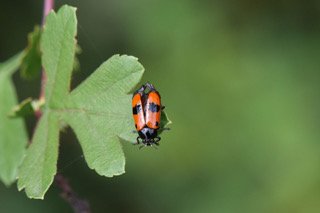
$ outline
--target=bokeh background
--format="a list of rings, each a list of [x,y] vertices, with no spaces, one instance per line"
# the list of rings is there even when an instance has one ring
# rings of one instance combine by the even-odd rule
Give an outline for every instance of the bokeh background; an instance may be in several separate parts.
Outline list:
[[[320,212],[320,112],[320,85],[320,4],[318,0],[263,0],[259,1],[245,0],[212,1],[206,0],[184,0],[174,1],[164,0],[109,1],[61,0],[56,3],[57,8],[66,3],[78,7],[79,28],[78,39],[83,51],[79,58],[82,69],[73,76],[73,86],[77,85],[98,67],[105,60],[115,53],[135,55],[146,68],[143,80],[152,82],[161,93],[168,114],[173,122],[172,130],[162,134],[161,145],[158,150],[147,148],[140,150],[130,144],[123,144],[126,160],[126,174],[110,179],[99,176],[87,167],[83,159],[69,164],[81,155],[81,149],[71,128],[61,134],[61,143],[59,165],[64,175],[68,177],[75,191],[90,202],[93,212],[128,212],[133,213],[154,212],[181,212],[185,213],[204,212],[226,213],[241,212],[270,212],[311,213]],[[42,1],[23,0],[0,1],[0,60],[4,61],[26,46],[26,36],[42,18]],[[41,213],[72,212],[71,208],[59,196],[59,191],[53,184],[43,201],[27,199],[23,192],[18,193],[15,184],[8,189],[0,182],[0,213],[19,212]],[[14,77],[20,99],[39,96],[39,81],[21,81],[18,72]],[[30,135],[36,120],[29,117],[26,121]]]

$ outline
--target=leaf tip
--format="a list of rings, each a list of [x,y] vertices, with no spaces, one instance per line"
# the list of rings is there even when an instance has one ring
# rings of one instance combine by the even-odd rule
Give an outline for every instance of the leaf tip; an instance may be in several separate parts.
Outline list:
[[[125,173],[125,171],[124,167],[125,167],[123,164],[123,168],[120,169],[116,171],[114,170],[101,171],[100,169],[96,168],[93,169],[100,175],[103,176],[110,178],[117,176],[119,176]]]
[[[11,181],[5,178],[0,178],[1,182],[4,182],[2,183],[6,186],[5,187],[9,188],[13,182],[14,181]]]
[[[43,191],[39,191],[34,189],[36,188],[32,188],[25,185],[27,184],[20,182],[22,181],[18,180],[18,184],[17,185],[18,191],[26,190],[25,191],[25,192],[28,198],[33,199],[37,199],[44,200],[44,196],[48,190],[50,186],[52,183]]]
[[[18,179],[17,186],[18,191],[22,191],[25,187],[26,186],[22,183],[21,183],[20,179]],[[19,178],[19,177],[18,176],[18,178]]]
[[[75,13],[77,10],[77,8],[69,5],[67,4],[63,5],[59,10],[58,12],[59,14],[61,10],[61,13],[66,10],[66,11],[69,10],[70,10]]]

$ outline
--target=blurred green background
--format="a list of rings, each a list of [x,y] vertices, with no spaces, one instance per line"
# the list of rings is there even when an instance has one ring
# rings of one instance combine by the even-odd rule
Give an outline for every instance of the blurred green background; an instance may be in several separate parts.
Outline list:
[[[93,212],[160,212],[213,212],[217,213],[250,212],[296,212],[309,213],[320,212],[320,146],[319,141],[320,99],[320,3],[316,0],[261,0],[194,1],[190,0],[170,1],[166,0],[102,1],[69,0],[56,2],[57,8],[66,3],[78,7],[79,28],[78,39],[83,52],[79,57],[82,69],[73,76],[73,86],[77,85],[105,60],[115,53],[128,54],[137,56],[146,69],[143,81],[151,81],[162,94],[162,100],[173,123],[171,131],[163,133],[160,149],[145,148],[141,150],[129,144],[122,144],[127,158],[125,175],[110,179],[101,177],[87,167],[83,160],[67,165],[81,154],[81,149],[71,129],[61,133],[61,141],[59,165],[64,175],[68,177],[75,191],[90,202]],[[26,46],[26,36],[33,28],[34,24],[41,22],[42,10],[42,1],[0,0],[0,61],[5,60]],[[0,212],[22,212],[41,213],[72,212],[71,208],[59,196],[59,191],[53,184],[43,201],[30,200],[22,193],[17,192],[16,185],[7,188],[0,184]],[[30,96],[37,97],[40,83],[21,81],[17,72],[14,77],[20,100]],[[30,135],[36,120],[28,117],[27,123]]]

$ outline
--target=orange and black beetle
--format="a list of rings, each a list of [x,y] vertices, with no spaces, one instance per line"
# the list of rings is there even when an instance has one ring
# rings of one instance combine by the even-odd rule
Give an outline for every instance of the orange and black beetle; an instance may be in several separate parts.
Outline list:
[[[158,129],[160,128],[161,110],[165,108],[161,104],[161,97],[159,93],[151,83],[147,83],[144,85],[142,85],[140,89],[139,89],[133,94],[132,103],[133,116],[135,124],[136,129],[139,135],[137,138],[137,144],[143,143],[145,146],[159,145],[159,141],[162,139],[158,136]]]

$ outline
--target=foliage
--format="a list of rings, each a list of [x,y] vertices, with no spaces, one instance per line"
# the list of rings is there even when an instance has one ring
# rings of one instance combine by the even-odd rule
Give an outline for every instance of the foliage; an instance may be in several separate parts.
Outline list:
[[[17,103],[17,99],[14,87],[11,79],[11,75],[18,69],[22,54],[18,54],[6,62],[1,64],[0,65],[0,104],[1,102],[0,111],[0,178],[7,186],[14,182],[17,177],[18,166],[19,166],[25,153],[25,149],[27,141],[27,135],[25,127],[22,119],[11,119],[7,116],[12,107]]]
[[[26,117],[32,115],[34,115],[36,111],[36,106],[37,106],[36,102],[31,99],[33,98],[28,98],[22,101],[22,102],[15,106],[9,114],[10,117]]]
[[[70,82],[73,69],[78,62],[75,56],[80,50],[76,43],[75,37],[77,32],[76,8],[64,5],[57,13],[52,12],[47,16],[45,25],[40,37],[40,29],[35,27],[35,32],[29,35],[29,47],[25,50],[21,64],[22,76],[28,79],[34,78],[39,68],[39,61],[41,62],[46,74],[45,95],[45,104],[41,97],[39,101],[28,98],[14,108],[11,112],[12,117],[26,116],[41,109],[41,116],[19,171],[18,180],[18,190],[25,189],[27,196],[33,198],[42,199],[52,182],[57,171],[57,166],[60,129],[67,124],[73,129],[81,145],[87,165],[99,174],[108,177],[124,174],[125,158],[119,139],[131,142],[135,141],[136,135],[131,133],[134,127],[131,111],[131,97],[130,93],[140,80],[144,72],[144,68],[135,57],[124,55],[114,55],[105,62],[74,90],[70,91]],[[3,157],[1,167],[7,166],[8,174],[4,174],[2,179],[7,184],[13,181],[17,172],[17,167],[21,161],[27,139],[26,134],[12,134],[12,131],[25,131],[20,119],[12,120],[6,117],[6,121],[11,122],[13,127],[9,125],[0,129],[15,137],[22,137],[14,143],[19,143],[20,150],[15,151],[16,144],[10,142],[14,139],[1,140],[3,148],[8,146],[10,150],[0,157]],[[9,77],[11,72],[19,66],[21,55],[13,61],[8,61],[9,65],[3,67],[3,80],[10,84]],[[15,168],[5,161],[11,153],[16,151]],[[16,104],[12,101],[2,101],[7,103],[2,114],[9,113],[11,107]],[[11,98],[15,97],[12,87],[2,84],[4,93],[3,98],[7,98],[8,88],[12,90]],[[167,115],[163,113],[162,122],[163,127],[170,123]],[[38,48],[39,44],[42,55],[40,60]],[[1,152],[6,150],[0,148]]]
[[[41,58],[40,45],[41,31],[39,26],[35,26],[33,32],[29,33],[28,38],[28,45],[26,49],[24,51],[24,55],[22,59],[20,71],[22,77],[26,79],[33,79],[40,75],[39,74],[41,70]]]

